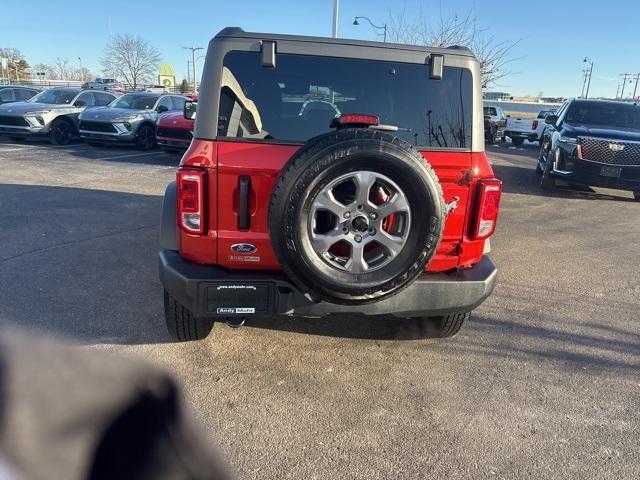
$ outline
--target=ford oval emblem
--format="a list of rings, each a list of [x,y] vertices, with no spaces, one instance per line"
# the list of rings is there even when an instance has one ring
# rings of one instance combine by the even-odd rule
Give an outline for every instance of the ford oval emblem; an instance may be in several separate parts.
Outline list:
[[[231,248],[234,252],[246,254],[255,252],[258,249],[255,245],[247,243],[239,243],[231,245]]]

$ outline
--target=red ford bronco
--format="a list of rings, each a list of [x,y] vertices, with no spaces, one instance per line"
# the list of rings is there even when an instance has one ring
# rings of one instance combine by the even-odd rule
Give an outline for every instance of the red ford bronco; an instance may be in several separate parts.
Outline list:
[[[217,319],[239,327],[247,317],[349,315],[389,316],[426,322],[436,337],[454,336],[472,311],[492,293],[496,279],[496,267],[487,255],[497,219],[501,189],[484,152],[484,129],[479,64],[468,49],[457,47],[443,49],[350,40],[252,33],[226,27],[210,42],[203,72],[194,137],[164,198],[161,229],[160,278],[165,290],[165,312],[168,331],[178,340],[205,339]],[[195,116],[187,103],[184,117]]]

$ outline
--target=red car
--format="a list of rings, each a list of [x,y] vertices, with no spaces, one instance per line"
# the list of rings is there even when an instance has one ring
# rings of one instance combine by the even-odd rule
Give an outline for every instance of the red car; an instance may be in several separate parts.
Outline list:
[[[193,137],[194,120],[185,118],[183,111],[176,111],[164,114],[158,120],[156,131],[156,138],[158,146],[168,152],[173,153],[181,153],[188,148]]]
[[[194,139],[183,157],[175,180],[165,190],[160,235],[160,279],[164,288],[166,326],[173,337],[180,341],[206,338],[217,319],[239,327],[247,317],[259,319],[277,316],[320,318],[326,315],[386,316],[419,323],[421,330],[439,338],[455,335],[474,310],[493,292],[498,269],[488,255],[490,238],[496,227],[502,184],[495,177],[485,152],[479,63],[468,48],[434,48],[350,40],[249,33],[237,28],[225,28],[211,41],[204,67]]]

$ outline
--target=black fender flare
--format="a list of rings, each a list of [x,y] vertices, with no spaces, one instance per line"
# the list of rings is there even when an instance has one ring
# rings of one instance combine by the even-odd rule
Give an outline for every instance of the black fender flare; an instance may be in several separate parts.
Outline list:
[[[160,245],[162,249],[172,250],[176,251],[179,250],[177,219],[177,205],[176,182],[174,181],[167,185],[163,200],[160,225]]]

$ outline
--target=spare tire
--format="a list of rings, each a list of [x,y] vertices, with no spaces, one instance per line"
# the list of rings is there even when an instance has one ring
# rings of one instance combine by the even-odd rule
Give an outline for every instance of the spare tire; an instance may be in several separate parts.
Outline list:
[[[364,129],[344,129],[314,138],[297,151],[284,167],[273,190],[269,211],[269,232],[275,253],[285,272],[293,282],[315,299],[344,304],[363,304],[393,295],[409,285],[424,269],[434,254],[442,236],[446,211],[440,184],[433,170],[417,150],[409,144],[387,133]]]

